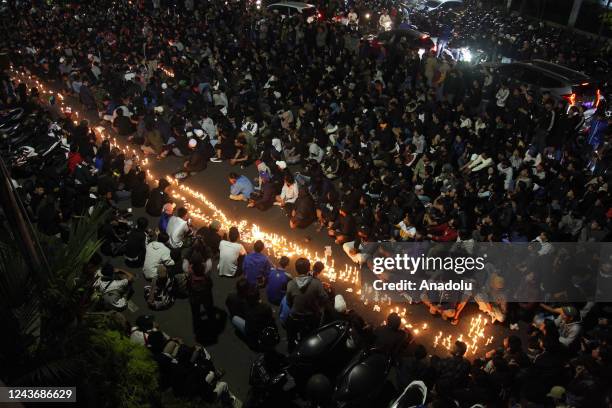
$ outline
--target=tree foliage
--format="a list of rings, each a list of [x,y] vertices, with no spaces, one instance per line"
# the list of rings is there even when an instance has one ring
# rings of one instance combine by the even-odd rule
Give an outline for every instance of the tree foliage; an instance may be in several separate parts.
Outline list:
[[[40,237],[41,245],[45,249],[50,268],[49,274],[31,270],[14,242],[0,242],[0,324],[12,334],[0,337],[0,378],[9,385],[77,385],[77,399],[89,406],[112,407],[143,407],[156,397],[158,386],[157,365],[146,348],[132,343],[124,333],[126,324],[116,313],[93,313],[90,299],[93,276],[84,272],[86,265],[102,244],[97,237],[98,230],[107,217],[107,212],[97,207],[91,215],[72,223],[69,238],[66,243],[54,238]]]

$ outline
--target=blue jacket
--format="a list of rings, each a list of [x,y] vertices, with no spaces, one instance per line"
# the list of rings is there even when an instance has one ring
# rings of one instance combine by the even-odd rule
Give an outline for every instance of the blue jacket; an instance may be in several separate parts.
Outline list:
[[[268,301],[273,304],[279,305],[286,292],[286,286],[290,279],[285,270],[280,268],[271,270],[268,276],[268,280],[266,288],[266,292]]]
[[[256,286],[258,280],[262,277],[267,278],[270,272],[271,266],[270,262],[266,256],[262,254],[257,252],[253,252],[246,255],[243,261],[242,268],[247,281],[251,286]]]
[[[253,192],[253,186],[249,179],[244,176],[240,176],[236,181],[230,188],[230,193],[233,195],[238,195],[242,194],[247,200]]]

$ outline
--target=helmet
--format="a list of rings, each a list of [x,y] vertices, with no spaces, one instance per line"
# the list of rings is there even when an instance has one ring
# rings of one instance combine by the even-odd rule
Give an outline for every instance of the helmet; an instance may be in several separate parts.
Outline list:
[[[314,374],[308,381],[306,385],[306,394],[309,400],[313,402],[323,402],[329,399],[332,390],[331,383],[328,377],[322,374]]]
[[[258,339],[258,343],[261,348],[267,349],[274,348],[280,341],[280,336],[276,327],[269,326],[263,329],[260,334]]]

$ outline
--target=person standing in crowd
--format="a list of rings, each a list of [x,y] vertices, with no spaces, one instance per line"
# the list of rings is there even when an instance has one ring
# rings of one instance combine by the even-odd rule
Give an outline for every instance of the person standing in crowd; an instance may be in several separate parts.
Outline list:
[[[188,273],[188,287],[189,299],[192,316],[193,330],[197,333],[202,322],[202,309],[204,310],[207,320],[211,320],[215,318],[215,314],[212,287],[213,283],[209,273],[206,270],[203,258],[199,252],[194,252],[189,260]]]

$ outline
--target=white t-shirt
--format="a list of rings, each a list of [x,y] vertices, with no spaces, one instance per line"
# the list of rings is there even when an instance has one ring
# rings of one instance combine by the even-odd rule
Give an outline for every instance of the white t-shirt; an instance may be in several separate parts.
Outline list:
[[[171,257],[171,252],[169,248],[161,242],[154,241],[147,244],[143,269],[143,273],[146,279],[150,280],[158,277],[158,267],[163,264],[167,266],[174,265],[174,262]]]
[[[246,254],[246,251],[241,243],[233,243],[229,241],[222,240],[219,245],[219,250],[220,252],[218,266],[219,275],[232,277],[235,275],[237,268],[237,261],[238,257],[242,254]]]
[[[294,183],[289,186],[285,183],[282,188],[280,196],[284,201],[286,203],[295,203],[298,197],[299,192],[298,185],[298,184],[294,182]]]
[[[188,222],[177,216],[173,216],[169,219],[166,231],[169,237],[169,243],[172,248],[179,248],[183,246],[183,241],[185,236],[189,230]]]
[[[115,279],[111,281],[103,280],[100,275],[94,284],[94,289],[98,290],[102,296],[103,295],[108,292],[115,291],[122,295],[112,304],[116,308],[122,308],[126,307],[127,303],[127,297],[129,282],[127,279]]]

